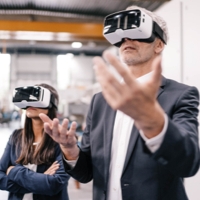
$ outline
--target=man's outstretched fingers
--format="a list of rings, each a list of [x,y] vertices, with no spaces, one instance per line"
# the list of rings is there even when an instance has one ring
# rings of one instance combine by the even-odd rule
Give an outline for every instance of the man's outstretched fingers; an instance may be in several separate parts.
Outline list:
[[[109,63],[109,64],[113,66],[121,76],[127,84],[132,86],[135,82],[135,79],[132,73],[131,75],[130,72],[127,67],[126,67],[121,63],[119,59],[110,52],[107,50],[105,51],[104,52],[103,56]]]
[[[62,133],[60,134],[66,134],[68,130],[69,119],[68,121],[68,119],[64,119],[62,122],[61,128],[60,132]]]
[[[49,124],[50,123],[45,122],[44,125],[44,131],[51,136],[52,136],[52,130]]]
[[[44,123],[46,122],[50,124],[51,125],[52,124],[52,120],[45,114],[44,113],[40,113],[39,116]]]
[[[69,133],[75,134],[74,133],[76,132],[77,124],[74,120],[74,123],[73,121],[70,127]]]
[[[55,138],[56,137],[59,135],[59,120],[56,118],[54,118],[52,124],[52,134]]]

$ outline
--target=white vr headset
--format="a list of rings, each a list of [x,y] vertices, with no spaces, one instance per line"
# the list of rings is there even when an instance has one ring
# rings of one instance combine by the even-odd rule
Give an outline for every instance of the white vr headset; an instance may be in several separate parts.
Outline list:
[[[154,41],[156,37],[160,38],[166,45],[167,39],[165,34],[158,24],[154,21],[152,19],[149,15],[144,12],[140,10],[136,9],[137,10],[127,10],[114,13],[109,15],[105,17],[103,34],[106,39],[112,44],[118,47],[122,44],[124,38],[127,38],[144,42],[150,43]]]
[[[28,86],[24,87],[19,87],[14,89],[13,94],[13,100],[12,100],[14,104],[15,105],[20,108],[23,109],[25,109],[29,107],[43,108],[46,109],[50,108],[53,106],[57,109],[58,104],[57,99],[54,98],[54,97],[49,90],[43,87],[39,86]]]

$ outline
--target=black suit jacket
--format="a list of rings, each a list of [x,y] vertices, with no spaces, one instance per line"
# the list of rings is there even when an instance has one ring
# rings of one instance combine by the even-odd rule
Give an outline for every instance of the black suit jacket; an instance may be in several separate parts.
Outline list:
[[[133,126],[123,170],[121,178],[122,200],[184,200],[188,199],[183,184],[183,178],[192,176],[198,171],[200,156],[198,142],[198,124],[197,117],[198,113],[199,97],[197,89],[165,78],[164,77],[158,94],[158,101],[164,110],[168,117],[169,121],[166,133],[163,141],[159,149],[153,154],[149,151],[139,134],[137,128]],[[105,200],[106,196],[111,152],[112,136],[116,111],[112,110],[103,97],[102,93],[98,93],[93,97],[87,119],[87,125],[82,138],[81,150],[79,158],[75,167],[71,170],[65,162],[66,172],[81,182],[86,183],[93,179],[93,200]]]

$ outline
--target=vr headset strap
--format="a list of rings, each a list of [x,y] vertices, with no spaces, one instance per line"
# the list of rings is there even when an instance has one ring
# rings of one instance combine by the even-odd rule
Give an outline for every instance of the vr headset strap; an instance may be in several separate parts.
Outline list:
[[[163,31],[158,24],[154,21],[153,26],[153,30],[155,31],[153,31],[156,36],[158,36],[166,45],[166,41],[165,36]]]
[[[57,109],[58,103],[57,99],[51,94],[51,98],[50,101],[53,106]]]

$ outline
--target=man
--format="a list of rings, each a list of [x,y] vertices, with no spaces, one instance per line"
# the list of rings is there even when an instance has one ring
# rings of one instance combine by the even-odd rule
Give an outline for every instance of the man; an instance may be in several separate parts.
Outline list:
[[[94,58],[96,76],[102,88],[102,93],[94,94],[88,114],[86,128],[82,137],[81,150],[76,146],[75,132],[76,126],[74,122],[68,131],[68,122],[66,118],[60,126],[56,118],[52,121],[42,114],[40,116],[44,122],[45,130],[55,141],[59,142],[63,152],[66,172],[79,181],[85,183],[93,179],[93,200],[188,200],[183,183],[183,178],[192,176],[199,170],[199,160],[200,156],[198,142],[198,123],[197,119],[198,113],[199,95],[197,89],[165,78],[161,74],[161,54],[167,41],[167,34],[166,23],[159,17],[147,10],[131,6],[128,10],[113,14],[107,17],[105,21],[104,35],[110,43],[119,47],[119,53],[121,62],[107,51],[103,56],[106,61],[115,68],[122,78],[121,82],[111,73],[103,59],[99,57]],[[137,22],[144,17],[143,24]],[[150,29],[151,35],[146,34]],[[152,19],[154,26],[150,26]]]

